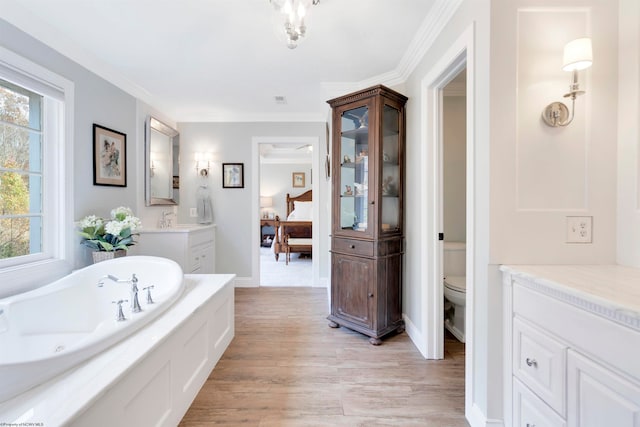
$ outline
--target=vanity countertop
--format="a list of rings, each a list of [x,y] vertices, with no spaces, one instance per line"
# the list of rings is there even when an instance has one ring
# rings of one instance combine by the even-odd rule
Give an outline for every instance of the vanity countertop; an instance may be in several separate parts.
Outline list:
[[[640,269],[617,265],[504,265],[499,268],[513,277],[525,279],[530,285],[534,285],[538,290],[571,304],[626,325],[635,329],[640,329]]]
[[[136,230],[140,233],[188,233],[194,231],[201,230],[209,228],[214,228],[216,224],[178,224],[171,227],[162,228],[156,227],[144,227],[138,230]]]

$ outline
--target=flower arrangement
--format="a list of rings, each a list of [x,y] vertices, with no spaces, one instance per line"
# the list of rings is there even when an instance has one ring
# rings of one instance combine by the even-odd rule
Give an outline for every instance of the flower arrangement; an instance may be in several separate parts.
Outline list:
[[[94,215],[87,216],[80,221],[80,230],[79,234],[83,239],[81,244],[91,248],[96,251],[105,251],[128,250],[128,247],[135,244],[133,236],[138,233],[133,233],[142,226],[139,218],[135,217],[131,209],[124,207],[119,207],[111,210],[111,219],[107,220]]]

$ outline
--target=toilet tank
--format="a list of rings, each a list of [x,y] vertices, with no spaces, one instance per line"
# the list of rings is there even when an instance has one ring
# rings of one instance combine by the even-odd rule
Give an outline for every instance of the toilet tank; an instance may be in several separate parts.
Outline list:
[[[444,241],[443,262],[444,276],[466,276],[466,242],[452,242]]]

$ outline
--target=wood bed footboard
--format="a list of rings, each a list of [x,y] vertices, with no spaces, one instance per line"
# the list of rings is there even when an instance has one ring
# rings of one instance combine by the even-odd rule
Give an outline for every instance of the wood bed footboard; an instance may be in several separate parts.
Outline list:
[[[285,242],[285,237],[296,239],[302,238],[311,239],[312,235],[312,221],[280,221],[277,217],[275,223],[274,250],[276,262],[279,258],[279,254],[283,253],[287,253],[287,246]],[[309,245],[300,246],[294,245],[289,248],[289,252],[298,253],[312,253]]]

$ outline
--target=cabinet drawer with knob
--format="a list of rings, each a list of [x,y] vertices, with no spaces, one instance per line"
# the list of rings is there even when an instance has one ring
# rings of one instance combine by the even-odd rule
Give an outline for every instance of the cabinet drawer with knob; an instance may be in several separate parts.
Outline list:
[[[516,316],[513,322],[513,374],[543,400],[562,416],[566,414],[566,357],[567,347],[561,343],[550,337],[548,333],[540,330],[535,326]]]
[[[334,252],[338,252],[346,254],[355,255],[366,256],[370,257],[374,255],[374,241],[365,241],[353,239],[334,238],[332,244],[332,249]]]
[[[513,381],[513,425],[520,427],[566,427],[566,422],[548,406],[519,381],[514,378]]]

